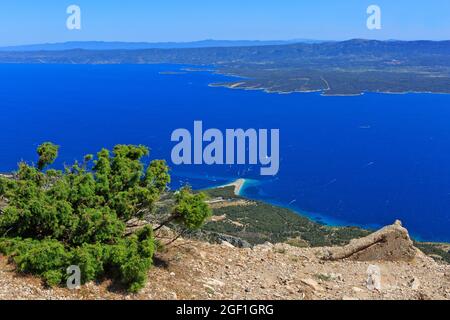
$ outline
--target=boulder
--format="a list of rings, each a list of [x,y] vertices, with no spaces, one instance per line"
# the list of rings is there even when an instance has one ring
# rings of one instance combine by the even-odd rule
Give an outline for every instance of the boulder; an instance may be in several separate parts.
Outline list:
[[[375,265],[369,265],[368,269],[367,270],[367,275],[366,286],[368,290],[373,291],[375,290],[380,291],[381,289],[381,272],[379,267]]]
[[[226,242],[230,244],[235,247],[240,248],[250,248],[252,247],[251,244],[244,240],[237,237],[232,236],[223,234],[216,234],[217,241],[221,243]]]
[[[348,245],[341,247],[323,248],[319,253],[319,257],[324,260],[328,260],[335,261],[345,259],[360,261],[410,261],[415,258],[419,251],[414,246],[412,241],[409,236],[408,232],[402,225],[400,221],[396,221],[393,225],[388,226],[366,237],[352,240]]]

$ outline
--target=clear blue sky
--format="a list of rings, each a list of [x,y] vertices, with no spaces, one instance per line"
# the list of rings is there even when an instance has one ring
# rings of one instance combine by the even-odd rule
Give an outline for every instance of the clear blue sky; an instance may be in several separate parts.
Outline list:
[[[198,0],[35,0],[0,0],[0,46],[36,43],[87,40],[122,41],[189,41],[207,39],[255,39],[264,40],[308,38],[313,39],[338,40],[353,38],[390,39],[450,39],[450,0],[444,0]],[[66,8],[72,4],[80,5],[82,12],[82,31],[70,31],[66,29]],[[373,3],[379,5],[382,10],[382,30],[370,31],[366,28],[366,8]]]

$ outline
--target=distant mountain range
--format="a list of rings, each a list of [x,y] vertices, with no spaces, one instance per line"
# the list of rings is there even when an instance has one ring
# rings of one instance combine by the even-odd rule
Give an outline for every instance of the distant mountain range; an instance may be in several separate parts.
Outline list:
[[[90,50],[132,50],[155,49],[171,49],[194,48],[223,47],[241,47],[275,45],[283,45],[297,43],[319,43],[324,41],[307,39],[296,39],[292,40],[271,40],[267,41],[251,40],[206,40],[190,42],[157,42],[153,43],[149,42],[115,42],[93,41],[66,42],[60,43],[54,43],[36,44],[16,46],[0,47],[0,51],[9,52],[14,52],[19,51],[23,52],[34,51],[58,51],[79,49]]]
[[[393,93],[416,92],[450,93],[450,41],[382,41],[359,39],[339,42],[328,42],[273,44],[266,42],[205,41],[196,44],[190,43],[190,47],[169,48],[167,43],[164,48],[131,49],[130,44],[95,43],[91,50],[76,47],[73,43],[62,45],[66,50],[41,51],[37,49],[25,51],[0,51],[0,63],[47,64],[153,64],[163,63],[196,66],[208,66],[208,69],[214,68],[219,73],[236,75],[243,78],[231,82],[214,85],[251,90],[259,89],[271,92],[321,92],[326,95],[354,95],[366,92],[386,92]],[[115,49],[100,49],[101,45],[114,47]],[[127,49],[118,49],[125,44]]]

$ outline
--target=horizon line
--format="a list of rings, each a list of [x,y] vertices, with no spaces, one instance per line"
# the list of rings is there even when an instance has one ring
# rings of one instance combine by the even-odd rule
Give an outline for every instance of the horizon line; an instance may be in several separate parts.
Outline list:
[[[337,39],[326,39],[328,40],[309,38],[287,39],[269,39],[265,40],[259,39],[204,39],[188,41],[173,41],[169,40],[165,41],[142,41],[102,40],[75,40],[61,41],[37,42],[20,44],[6,45],[0,45],[0,48],[8,48],[32,46],[47,45],[57,45],[75,43],[99,43],[112,44],[116,43],[129,44],[146,44],[150,45],[155,44],[184,44],[208,42],[272,42],[289,43],[326,42],[343,42],[357,40],[389,42],[409,42],[422,41],[439,42],[450,41],[450,39],[424,39],[420,38],[416,39],[381,39],[369,38],[355,37],[353,38],[348,38],[336,40]]]

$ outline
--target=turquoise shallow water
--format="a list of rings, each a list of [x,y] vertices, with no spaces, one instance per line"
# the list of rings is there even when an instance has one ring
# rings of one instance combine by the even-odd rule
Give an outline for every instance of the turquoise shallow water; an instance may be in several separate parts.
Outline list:
[[[396,219],[401,219],[414,235],[424,240],[450,241],[450,95],[410,94],[401,95],[367,94],[356,97],[323,97],[318,94],[300,94],[280,95],[254,91],[234,90],[208,87],[211,82],[225,81],[227,77],[201,72],[181,74],[159,74],[164,71],[177,71],[181,66],[165,65],[126,65],[108,66],[76,65],[0,65],[0,171],[12,171],[21,159],[36,161],[34,150],[39,143],[50,140],[62,146],[58,167],[88,154],[119,143],[147,144],[152,148],[152,157],[170,159],[171,148],[170,135],[177,128],[192,128],[194,120],[202,120],[206,128],[280,128],[280,173],[276,177],[262,178],[255,166],[172,166],[173,188],[189,182],[195,189],[224,184],[238,178],[253,179],[243,190],[243,195],[288,207],[325,223],[339,225],[356,225],[373,228],[391,223]]]

